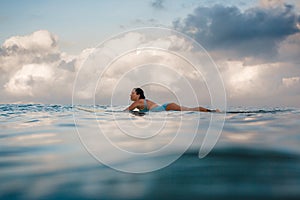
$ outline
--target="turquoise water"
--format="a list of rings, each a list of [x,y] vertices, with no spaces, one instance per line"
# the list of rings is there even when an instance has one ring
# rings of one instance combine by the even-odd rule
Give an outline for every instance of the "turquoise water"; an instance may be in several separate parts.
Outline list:
[[[211,118],[211,113],[177,112],[149,113],[144,116],[137,116],[127,113],[119,112],[123,107],[96,106],[96,113],[86,112],[67,105],[17,104],[7,105],[1,104],[0,112],[0,199],[161,199],[171,198],[176,199],[236,199],[299,199],[300,192],[300,109],[292,108],[229,108],[226,114],[223,130],[212,151],[205,157],[201,159],[197,157]],[[167,143],[173,142],[172,138],[178,137],[180,142],[176,142],[170,151],[143,159],[134,157],[123,157],[114,153],[103,140],[98,139],[100,131],[106,133],[111,141],[120,148],[130,152],[142,153],[154,151],[163,147]],[[171,164],[148,173],[126,173],[121,170],[148,169],[164,165],[165,161],[177,157]],[[105,165],[100,162],[97,153],[107,159]],[[120,134],[120,128],[126,133],[133,134],[129,137]],[[222,121],[223,114],[219,114],[215,119]],[[193,139],[191,144],[186,150],[189,139]],[[106,165],[111,165],[121,171],[110,168]],[[185,134],[178,135],[178,129]],[[163,129],[159,128],[163,123]]]

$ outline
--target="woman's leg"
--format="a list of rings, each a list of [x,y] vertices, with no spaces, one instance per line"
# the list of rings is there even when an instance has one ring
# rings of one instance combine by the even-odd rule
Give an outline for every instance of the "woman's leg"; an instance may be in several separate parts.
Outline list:
[[[182,107],[177,104],[173,103],[169,103],[166,108],[166,111],[171,111],[169,110],[178,111],[182,111]]]
[[[207,112],[211,112],[211,110],[201,107],[187,108],[189,107],[179,106],[178,104],[174,103],[169,103],[166,108],[167,111],[171,110],[176,111],[194,111]]]

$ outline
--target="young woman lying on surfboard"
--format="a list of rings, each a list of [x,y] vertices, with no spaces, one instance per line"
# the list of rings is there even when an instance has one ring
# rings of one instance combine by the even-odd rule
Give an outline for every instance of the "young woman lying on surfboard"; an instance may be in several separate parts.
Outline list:
[[[144,93],[144,91],[140,88],[134,88],[131,93],[130,97],[132,101],[134,101],[129,107],[124,110],[127,111],[133,111],[136,107],[141,112],[145,112],[152,111],[156,112],[163,111],[190,111],[209,112],[221,112],[217,109],[218,110],[212,110],[202,107],[196,107],[192,108],[181,106],[175,103],[166,103],[162,105],[159,105],[152,101],[145,98]]]

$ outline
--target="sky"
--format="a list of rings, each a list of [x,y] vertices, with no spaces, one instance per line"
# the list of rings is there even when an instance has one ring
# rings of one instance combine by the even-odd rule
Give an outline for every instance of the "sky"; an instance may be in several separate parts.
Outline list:
[[[9,0],[0,0],[0,103],[49,103],[72,104],[74,84],[78,76],[82,85],[78,94],[78,102],[85,103],[85,98],[92,98],[87,92],[94,89],[96,104],[109,104],[112,97],[111,91],[115,88],[116,96],[120,97],[116,104],[127,104],[130,87],[138,84],[136,77],[154,82],[158,80],[162,81],[173,90],[177,91],[176,95],[184,96],[182,103],[191,104],[192,92],[196,92],[200,104],[209,105],[213,94],[208,89],[211,83],[203,81],[220,78],[204,70],[200,73],[206,77],[191,76],[193,70],[185,63],[163,52],[144,52],[138,56],[129,54],[121,58],[103,74],[100,81],[105,87],[89,88],[88,83],[99,81],[99,65],[89,68],[85,63],[103,42],[110,40],[107,44],[115,51],[120,51],[130,47],[135,48],[134,44],[147,45],[142,32],[136,33],[136,28],[151,27],[159,27],[171,29],[181,33],[203,46],[216,65],[221,77],[226,95],[226,101],[229,106],[280,107],[300,107],[300,1],[294,0],[145,0],[121,0],[101,1],[91,0],[81,1],[77,0],[47,1],[29,0],[25,1]],[[179,37],[167,37],[163,34],[154,43],[159,46],[165,44],[168,50],[174,49],[183,55],[199,57],[199,52],[188,49],[189,42]],[[175,93],[158,84],[144,86],[148,97],[162,103],[173,99]],[[187,85],[181,84],[180,77],[186,77],[194,90],[187,94]],[[164,68],[157,68],[158,63],[171,66],[172,70],[181,76],[170,73]],[[143,64],[145,68],[140,68],[140,72],[133,70],[131,74],[127,73],[135,64]],[[108,52],[96,51],[100,57]],[[121,37],[111,39],[117,35]]]

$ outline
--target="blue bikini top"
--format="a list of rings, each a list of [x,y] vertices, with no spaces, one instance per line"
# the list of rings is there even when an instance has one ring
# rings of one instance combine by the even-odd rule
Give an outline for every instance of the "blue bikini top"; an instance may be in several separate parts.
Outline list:
[[[144,101],[144,109],[140,110],[140,112],[148,112],[149,110],[147,106],[147,102],[145,98]]]

